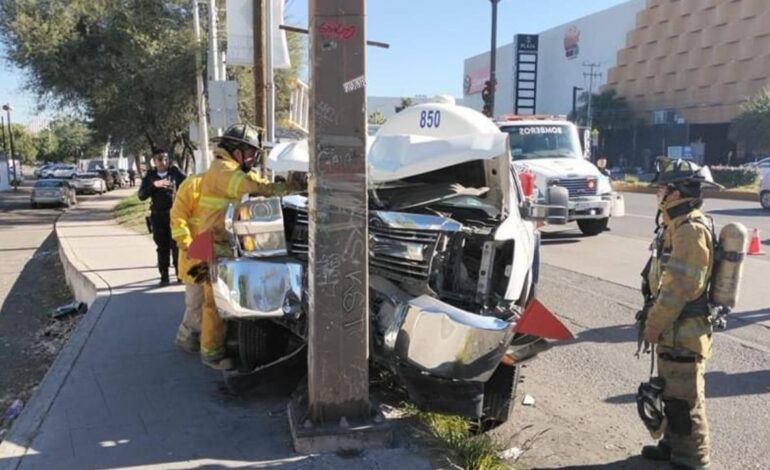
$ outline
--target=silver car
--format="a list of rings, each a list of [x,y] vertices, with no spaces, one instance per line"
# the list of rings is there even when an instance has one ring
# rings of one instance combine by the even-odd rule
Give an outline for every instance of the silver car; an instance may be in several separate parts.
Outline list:
[[[98,194],[100,195],[106,192],[106,184],[105,182],[98,173],[77,173],[71,182],[77,194]]]
[[[77,203],[76,195],[76,191],[69,181],[58,179],[43,179],[36,182],[31,194],[30,203],[32,208],[36,208],[42,205],[55,205],[69,207]]]

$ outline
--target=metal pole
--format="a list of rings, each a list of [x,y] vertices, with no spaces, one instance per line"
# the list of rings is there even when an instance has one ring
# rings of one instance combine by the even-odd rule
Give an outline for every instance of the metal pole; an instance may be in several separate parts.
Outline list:
[[[497,45],[496,47],[497,39],[497,6],[500,0],[490,0],[492,5],[491,43],[490,62],[490,86],[491,90],[490,97],[490,117],[494,117],[496,81],[496,53]]]
[[[369,330],[367,188],[366,144],[367,134],[365,55],[365,0],[310,0],[310,139],[308,306],[308,390],[289,405],[289,417],[295,450],[301,453],[316,453],[388,445],[392,433],[369,402],[368,345]]]
[[[266,115],[266,99],[265,95],[266,91],[265,58],[265,0],[254,0],[253,5],[253,37],[254,63],[253,67],[255,94],[255,125],[260,128],[265,129],[267,120]]]
[[[0,136],[2,139],[3,152],[5,157],[6,163],[6,167],[7,177],[10,184],[11,178],[11,173],[9,161],[7,144],[6,137],[5,121],[4,117],[0,116]]]
[[[265,128],[266,136],[266,140],[271,143],[275,141],[275,97],[274,76],[273,37],[274,28],[273,5],[273,0],[266,0],[265,9],[266,13],[265,18],[266,27],[265,36],[265,55],[267,83],[266,98],[266,124]]]
[[[217,21],[217,13],[216,0],[208,0],[209,12],[209,75],[210,80],[217,81],[221,80],[220,73],[220,59],[218,42]],[[214,130],[218,136],[222,136],[222,131],[219,127]]]
[[[575,124],[579,124],[579,120],[578,118],[576,105],[577,101],[577,92],[583,90],[583,88],[575,86],[573,86],[572,89],[572,113],[573,119]]]
[[[199,47],[196,53],[196,88],[197,102],[198,124],[198,146],[200,153],[200,157],[196,171],[201,172],[207,170],[209,166],[210,160],[208,145],[208,126],[206,108],[206,102],[200,47],[202,40],[200,28],[200,17],[198,0],[193,0],[193,10],[194,32],[196,43]]]
[[[10,112],[13,108],[7,104],[2,107],[7,112],[8,129],[10,148],[11,161],[13,178],[12,184],[15,190],[19,189],[18,188],[18,182],[16,164],[15,152],[13,136],[11,115]]]

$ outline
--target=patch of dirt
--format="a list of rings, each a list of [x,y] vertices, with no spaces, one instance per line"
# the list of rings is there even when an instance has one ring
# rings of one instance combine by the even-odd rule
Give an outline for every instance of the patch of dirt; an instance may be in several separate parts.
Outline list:
[[[56,307],[73,301],[65,282],[64,274],[58,254],[56,236],[51,234],[27,263],[5,300],[0,311],[0,440],[5,436],[13,421],[2,418],[14,400],[20,400],[26,405],[50,366],[79,320],[79,316],[69,316],[53,320],[49,315]]]

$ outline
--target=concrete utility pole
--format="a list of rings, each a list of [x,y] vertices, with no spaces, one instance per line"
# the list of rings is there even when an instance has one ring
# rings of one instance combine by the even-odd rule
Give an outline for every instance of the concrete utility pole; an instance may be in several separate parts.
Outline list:
[[[275,21],[273,9],[273,0],[267,0],[265,7],[265,59],[267,83],[266,84],[266,116],[265,137],[268,142],[275,143],[275,96],[274,73],[274,63],[273,50],[274,44],[273,37],[274,26],[273,22]]]
[[[489,98],[490,106],[490,117],[494,117],[496,83],[496,60],[497,38],[497,8],[500,0],[490,0],[492,7],[491,41],[490,64],[490,100]]]
[[[11,183],[15,191],[18,189],[18,181],[16,164],[13,134],[11,116],[11,111],[14,109],[8,104],[2,106],[2,109],[6,111],[7,115],[8,131],[10,147],[11,164],[12,164],[13,181]]]
[[[366,139],[367,135],[365,55],[365,0],[310,0],[310,93],[311,101],[310,126],[309,243],[309,299],[308,378],[307,391],[299,393],[289,406],[289,417],[295,450],[301,453],[329,452],[387,445],[391,438],[390,428],[369,402],[368,346],[368,256]]]
[[[200,50],[196,52],[196,86],[197,102],[198,124],[198,145],[200,153],[200,161],[195,170],[201,172],[208,169],[210,162],[208,147],[208,126],[206,108],[206,103],[201,56],[200,57]],[[200,18],[198,0],[193,0],[193,10],[194,32],[196,43],[199,47],[201,44]]]
[[[267,121],[266,98],[265,33],[265,0],[253,0],[253,40],[254,62],[253,68],[255,99],[255,125],[260,128],[265,129]]]
[[[4,117],[0,116],[0,136],[2,140],[2,145],[4,156],[5,154],[7,177],[10,185],[11,177],[10,162],[9,157],[6,136],[5,122]]]

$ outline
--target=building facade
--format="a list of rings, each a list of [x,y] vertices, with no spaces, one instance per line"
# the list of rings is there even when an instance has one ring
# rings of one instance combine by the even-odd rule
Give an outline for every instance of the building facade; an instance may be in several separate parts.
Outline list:
[[[770,3],[766,0],[630,0],[617,6],[538,33],[535,112],[539,114],[567,114],[572,110],[573,86],[596,92],[612,89],[627,102],[634,115],[634,129],[614,131],[602,137],[602,145],[609,158],[619,165],[635,165],[648,169],[655,156],[662,155],[695,159],[704,163],[737,163],[753,159],[752,150],[730,140],[730,123],[740,112],[741,102],[770,84]],[[522,71],[515,68],[515,59],[510,59],[497,70],[498,84],[495,111],[497,115],[516,111],[516,87]],[[488,78],[489,53],[465,59],[466,104],[481,110],[480,90],[466,84],[485,80],[484,69]],[[498,49],[498,65],[505,56],[515,57],[515,41]]]

